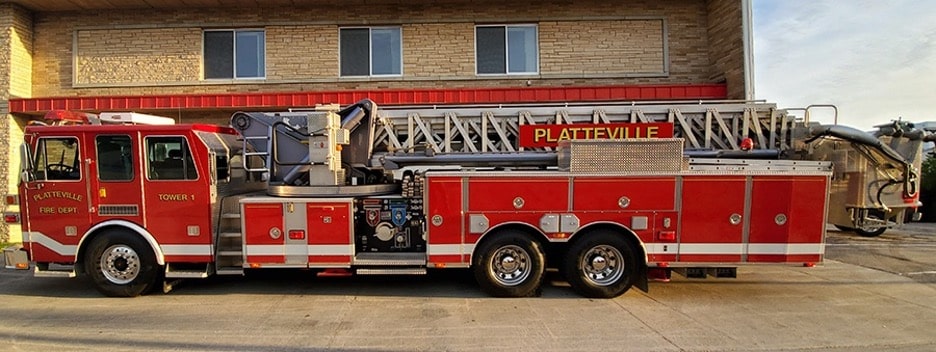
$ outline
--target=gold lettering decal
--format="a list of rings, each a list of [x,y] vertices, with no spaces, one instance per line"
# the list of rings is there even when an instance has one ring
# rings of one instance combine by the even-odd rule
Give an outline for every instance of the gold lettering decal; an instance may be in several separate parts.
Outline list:
[[[548,129],[538,128],[534,130],[534,142],[539,143],[542,139],[547,137]]]
[[[178,201],[176,202],[189,201],[191,197],[187,194],[158,194],[158,199],[161,201]],[[194,200],[194,196],[191,196],[192,200]]]

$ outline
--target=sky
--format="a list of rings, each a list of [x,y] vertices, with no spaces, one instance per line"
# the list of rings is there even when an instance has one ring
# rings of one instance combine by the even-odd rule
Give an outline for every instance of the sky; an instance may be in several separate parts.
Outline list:
[[[782,108],[798,108],[813,104],[833,104],[838,106],[838,123],[865,130],[899,118],[911,122],[936,121],[936,0],[753,0],[754,32],[755,97],[776,104]],[[825,123],[832,123],[831,109],[810,116]]]

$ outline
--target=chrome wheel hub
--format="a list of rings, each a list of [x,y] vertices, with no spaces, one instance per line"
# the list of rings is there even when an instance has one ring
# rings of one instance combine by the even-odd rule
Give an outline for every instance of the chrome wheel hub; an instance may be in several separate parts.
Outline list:
[[[106,249],[101,257],[100,262],[101,272],[108,281],[118,285],[127,284],[133,281],[139,274],[141,270],[139,255],[129,246],[121,244],[117,244],[111,246]]]
[[[515,245],[507,245],[496,250],[493,255],[489,266],[489,271],[492,277],[500,284],[506,286],[515,286],[521,284],[529,277],[531,270],[531,256],[522,248]]]
[[[589,282],[597,286],[607,286],[616,283],[622,276],[625,269],[622,254],[618,249],[612,246],[604,245],[598,245],[586,251],[580,264],[581,271],[585,279]]]

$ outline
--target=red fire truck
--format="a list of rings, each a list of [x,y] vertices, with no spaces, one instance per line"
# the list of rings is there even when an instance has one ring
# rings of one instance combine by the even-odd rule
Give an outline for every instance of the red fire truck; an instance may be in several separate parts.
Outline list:
[[[25,247],[37,276],[90,276],[99,291],[108,296],[136,296],[155,288],[168,291],[175,280],[242,274],[251,269],[298,268],[363,275],[418,275],[434,269],[469,268],[484,291],[495,296],[528,296],[537,293],[547,268],[557,268],[579,294],[590,297],[616,297],[634,286],[646,291],[648,278],[667,277],[672,270],[690,276],[735,277],[735,266],[751,263],[813,264],[822,260],[833,164],[829,161],[802,160],[787,154],[797,145],[793,127],[807,124],[784,117],[769,126],[785,132],[778,138],[755,135],[755,125],[734,123],[733,133],[720,133],[728,114],[725,106],[667,106],[669,119],[650,119],[654,106],[556,107],[416,107],[379,110],[373,102],[363,101],[340,110],[335,107],[275,113],[243,112],[234,114],[229,127],[198,124],[172,124],[164,118],[128,113],[79,115],[76,123],[27,126],[18,198]],[[674,127],[686,122],[691,108],[708,115],[715,133],[699,134]],[[898,175],[877,197],[915,200],[915,191],[901,185],[915,181]],[[848,130],[810,128],[812,139],[855,137]],[[738,119],[747,119],[757,104],[740,105]],[[895,163],[866,146],[867,154],[882,164]],[[777,115],[753,119],[758,131]],[[733,150],[693,148],[710,142]]]

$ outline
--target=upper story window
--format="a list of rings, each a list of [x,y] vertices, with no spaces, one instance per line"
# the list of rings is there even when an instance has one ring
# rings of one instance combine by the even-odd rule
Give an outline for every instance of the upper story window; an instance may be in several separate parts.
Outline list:
[[[37,180],[80,180],[81,176],[81,166],[78,139],[71,137],[55,137],[51,138],[43,138],[38,141],[38,146],[35,163],[35,176]]]
[[[96,136],[97,168],[99,180],[108,181],[128,181],[134,179],[132,156],[132,142],[130,137],[125,135],[115,135],[111,136]]]
[[[401,29],[397,27],[376,27],[372,28],[340,28],[340,76],[345,77],[352,76],[375,76],[402,75],[402,44]]]
[[[538,48],[537,29],[536,25],[504,25],[490,26],[476,26],[476,62],[478,74],[534,74],[538,72]]]
[[[265,32],[261,30],[205,30],[204,35],[204,71],[205,79],[256,79],[265,77]]]

